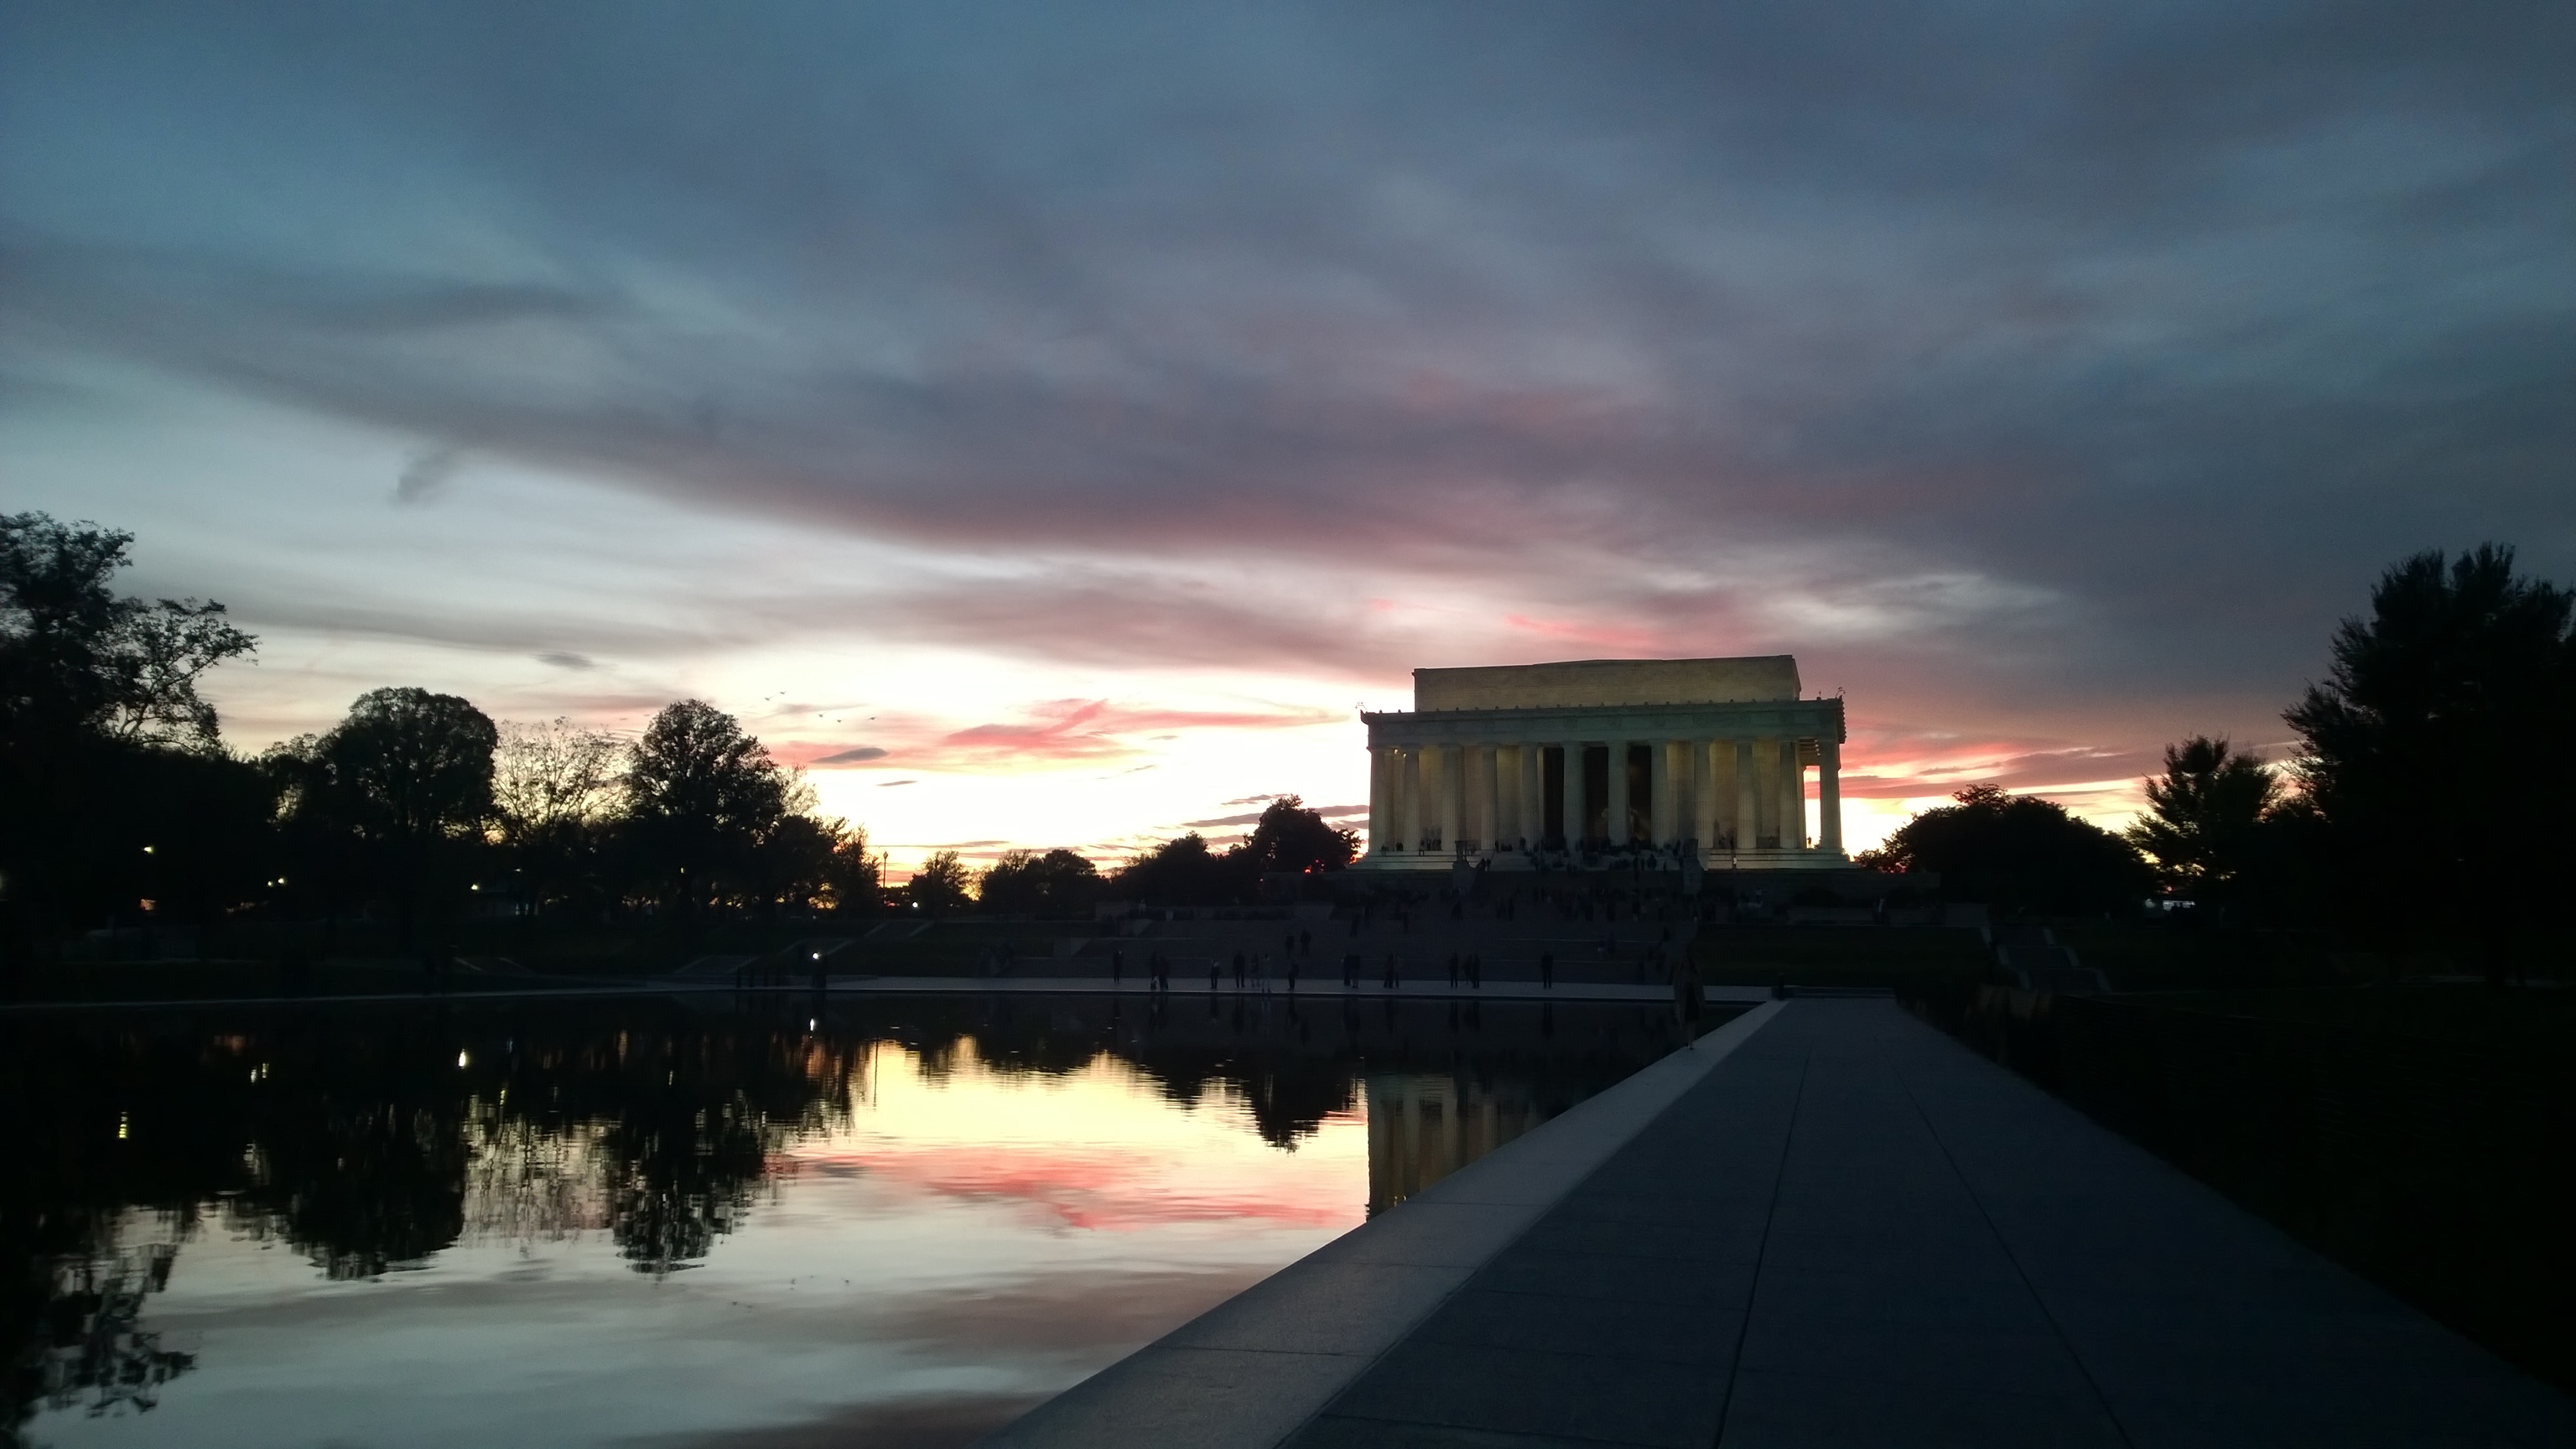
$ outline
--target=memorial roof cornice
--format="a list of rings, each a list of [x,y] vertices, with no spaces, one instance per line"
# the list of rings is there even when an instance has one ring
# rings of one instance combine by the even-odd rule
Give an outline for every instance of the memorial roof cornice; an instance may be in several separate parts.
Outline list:
[[[1753,734],[1768,729],[1830,726],[1837,741],[1843,738],[1843,701],[1838,695],[1813,698],[1650,702],[1578,706],[1491,706],[1429,711],[1360,711],[1362,721],[1372,728],[1435,737],[1452,736],[1473,728],[1511,724],[1534,728],[1547,725],[1584,726],[1587,733],[1624,730],[1685,732],[1694,727],[1728,726],[1719,732]]]

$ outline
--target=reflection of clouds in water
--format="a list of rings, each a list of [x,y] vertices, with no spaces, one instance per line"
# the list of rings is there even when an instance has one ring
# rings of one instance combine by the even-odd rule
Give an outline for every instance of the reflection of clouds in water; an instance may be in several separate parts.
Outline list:
[[[1366,1149],[1359,1115],[1331,1114],[1300,1145],[1303,1162],[1261,1140],[1252,1094],[1224,1079],[1203,1083],[1181,1111],[1163,1080],[1106,1051],[1071,1071],[1041,1072],[987,1059],[969,1036],[926,1050],[879,1042],[864,1063],[868,1105],[852,1115],[848,1126],[788,1149],[787,1161],[799,1170],[856,1170],[886,1184],[963,1200],[1028,1205],[1064,1228],[1129,1232],[1157,1225],[1218,1222],[1296,1229],[1347,1229],[1361,1216],[1344,1167]]]
[[[1103,1004],[906,1006],[870,1028],[644,1007],[431,1022],[384,1020],[364,1034],[317,1017],[148,1052],[150,1034],[29,1042],[30,1069],[73,1090],[102,1091],[97,1059],[119,1061],[86,1182],[111,1183],[137,1141],[162,1154],[137,1189],[180,1190],[208,1205],[175,1214],[131,1213],[115,1244],[167,1241],[169,1278],[133,1326],[196,1361],[149,1415],[42,1414],[42,1438],[67,1449],[87,1443],[268,1446],[286,1423],[302,1441],[424,1446],[471,1442],[782,1446],[891,1435],[896,1443],[960,1443],[1321,1244],[1362,1217],[1372,1175],[1354,1058],[1250,1002],[1250,1018],[1119,1016]],[[1488,1024],[1479,1079],[1525,1071],[1544,1041],[1497,1022]],[[1454,1023],[1370,1013],[1370,1039],[1460,1046]]]

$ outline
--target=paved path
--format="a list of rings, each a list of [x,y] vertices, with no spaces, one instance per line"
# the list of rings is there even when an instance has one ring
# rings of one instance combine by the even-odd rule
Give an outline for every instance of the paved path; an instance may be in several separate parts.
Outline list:
[[[1012,1445],[1112,1443],[1153,1393],[1244,1406],[1127,1442],[1503,1449],[1546,1445],[1803,1446],[2576,1445],[2576,1405],[2337,1268],[2140,1150],[1881,1001],[1797,1000],[1747,1019],[1743,1041],[1679,1092],[1639,1079],[1658,1099],[1632,1135],[1439,1292],[1390,1312],[1368,1301],[1466,1250],[1480,1193],[1509,1174],[1515,1153],[1563,1151],[1550,1133],[1584,1122],[1582,1108],[1450,1180],[1306,1260],[1164,1342],[1187,1347],[1221,1327],[1231,1348],[1272,1348],[1192,1371],[1165,1349],[1161,1382],[1120,1389],[1123,1364],[999,1436]],[[1327,1312],[1361,1323],[1374,1313],[1385,1331],[1308,1351]],[[1383,1274],[1316,1300],[1311,1289],[1356,1262]]]

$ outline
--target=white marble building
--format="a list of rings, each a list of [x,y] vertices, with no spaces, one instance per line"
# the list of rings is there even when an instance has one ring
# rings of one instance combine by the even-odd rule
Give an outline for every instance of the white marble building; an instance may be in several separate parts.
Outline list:
[[[1535,865],[1540,855],[1682,862],[1693,850],[1706,867],[1809,869],[1843,866],[1838,770],[1845,718],[1840,698],[1803,699],[1792,656],[1687,660],[1597,660],[1518,666],[1415,670],[1415,710],[1365,714],[1371,757],[1370,832],[1360,869],[1445,869],[1462,859],[1506,869]],[[1815,771],[1818,824],[1810,837],[1805,803],[1809,768]]]

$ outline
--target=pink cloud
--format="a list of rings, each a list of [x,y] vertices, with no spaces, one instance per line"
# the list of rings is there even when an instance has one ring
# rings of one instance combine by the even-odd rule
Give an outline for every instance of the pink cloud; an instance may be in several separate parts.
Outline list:
[[[794,1153],[797,1165],[848,1167],[931,1194],[973,1201],[1015,1201],[1036,1206],[1070,1227],[1116,1232],[1193,1222],[1252,1222],[1287,1228],[1351,1227],[1361,1216],[1338,1190],[1311,1201],[1283,1200],[1267,1177],[1234,1185],[1210,1185],[1183,1191],[1165,1174],[1161,1160],[1105,1147],[1096,1151],[1024,1149],[989,1143],[877,1151],[855,1150]]]
[[[1220,729],[1291,729],[1335,722],[1344,717],[1339,712],[1288,707],[1223,711],[1121,707],[1103,699],[1052,701],[1033,708],[1030,719],[974,725],[947,733],[939,745],[958,762],[987,762],[1002,759],[1049,762],[1087,762],[1124,758],[1143,753],[1131,737],[1170,738],[1169,732]]]

